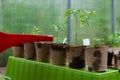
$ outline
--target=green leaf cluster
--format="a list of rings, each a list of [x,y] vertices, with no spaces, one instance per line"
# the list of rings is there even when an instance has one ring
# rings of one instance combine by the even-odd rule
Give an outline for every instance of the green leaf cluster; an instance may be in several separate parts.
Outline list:
[[[95,11],[93,10],[91,10],[89,11],[84,9],[82,10],[83,12],[80,17],[81,22],[84,24],[89,23],[90,16],[91,17],[95,15]]]
[[[96,47],[106,45],[106,40],[104,39],[95,38],[94,41],[94,45],[92,46]]]
[[[65,25],[61,24],[53,24],[50,26],[51,30],[52,28],[54,32],[55,30],[54,38],[54,42],[57,42],[55,43],[60,42],[58,43],[62,42],[62,40],[60,36],[61,32],[63,32],[65,27]]]
[[[78,10],[73,9],[70,9],[66,10],[66,11],[64,15],[65,18],[68,18],[70,14],[74,14],[73,15],[75,18],[80,16],[81,10],[82,9],[76,9]]]
[[[55,24],[57,25],[54,24],[50,27],[52,28],[56,31],[54,32],[58,32],[63,30],[64,28],[64,26],[63,25]]]
[[[76,9],[78,10],[72,9],[68,9],[65,13],[64,17],[67,18],[68,18],[70,14],[72,14],[74,18],[78,18],[80,21],[81,22],[84,24],[88,22],[87,21],[89,20],[89,18],[95,15],[95,11],[93,10],[87,11],[89,10],[83,9]]]
[[[111,47],[120,47],[120,32],[115,32],[115,33],[108,35],[106,39],[105,40],[107,45]]]
[[[34,34],[41,34],[43,32],[42,28],[34,26],[31,33]]]

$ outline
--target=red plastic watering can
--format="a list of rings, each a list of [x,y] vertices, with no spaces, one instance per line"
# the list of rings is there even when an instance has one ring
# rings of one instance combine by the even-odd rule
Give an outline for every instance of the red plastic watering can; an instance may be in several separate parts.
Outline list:
[[[29,34],[10,34],[2,32],[0,32],[0,53],[13,46],[26,43],[29,42],[43,41],[53,41],[53,36],[37,35]]]

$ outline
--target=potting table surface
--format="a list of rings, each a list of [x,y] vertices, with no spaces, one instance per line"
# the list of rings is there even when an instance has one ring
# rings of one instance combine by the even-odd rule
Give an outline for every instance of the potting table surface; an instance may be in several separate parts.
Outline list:
[[[85,69],[87,68],[79,69],[74,69],[63,66],[59,66],[53,65],[49,63],[37,62],[38,61],[25,60],[27,59],[12,57],[13,56],[9,57],[8,62],[6,73],[7,74],[5,75],[10,77],[14,80],[120,80],[119,76],[120,76],[119,72],[117,71],[119,70],[111,69],[107,69],[107,71],[105,72],[89,72],[89,71]]]

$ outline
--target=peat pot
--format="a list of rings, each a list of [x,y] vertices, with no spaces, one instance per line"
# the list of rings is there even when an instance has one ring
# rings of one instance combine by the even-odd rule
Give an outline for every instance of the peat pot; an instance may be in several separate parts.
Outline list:
[[[67,46],[66,48],[67,58],[68,66],[71,68],[79,69],[85,67],[85,59],[84,54],[85,46],[73,46],[75,47],[71,46]]]
[[[108,46],[102,46],[98,47],[87,47],[85,50],[85,58],[88,68],[89,71],[102,72],[106,71],[107,70],[107,66],[108,54],[108,48],[109,50]]]
[[[12,47],[13,52],[13,56],[23,58],[24,56],[24,45],[22,44],[18,45]]]
[[[114,53],[112,49],[113,48],[109,48],[108,53],[108,58],[107,65],[108,67],[112,67],[113,65],[113,59]]]
[[[120,66],[120,48],[119,47],[117,48],[113,48],[114,58],[114,66],[115,68],[119,68]]]
[[[51,64],[62,66],[65,66],[66,64],[66,50],[64,46],[67,44],[57,43],[51,43],[50,46],[50,60]]]
[[[35,60],[36,54],[34,42],[30,42],[32,43],[25,43],[24,46],[25,58],[29,60]]]
[[[50,52],[50,43],[48,42],[35,42],[36,56],[36,60],[39,61],[45,62],[49,62],[50,56],[49,58]]]

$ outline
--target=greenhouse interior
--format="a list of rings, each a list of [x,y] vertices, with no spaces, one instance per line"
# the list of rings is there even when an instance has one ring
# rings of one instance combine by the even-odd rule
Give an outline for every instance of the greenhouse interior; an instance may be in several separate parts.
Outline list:
[[[0,80],[120,80],[120,22],[120,11],[119,7],[120,3],[120,0],[0,0]]]

